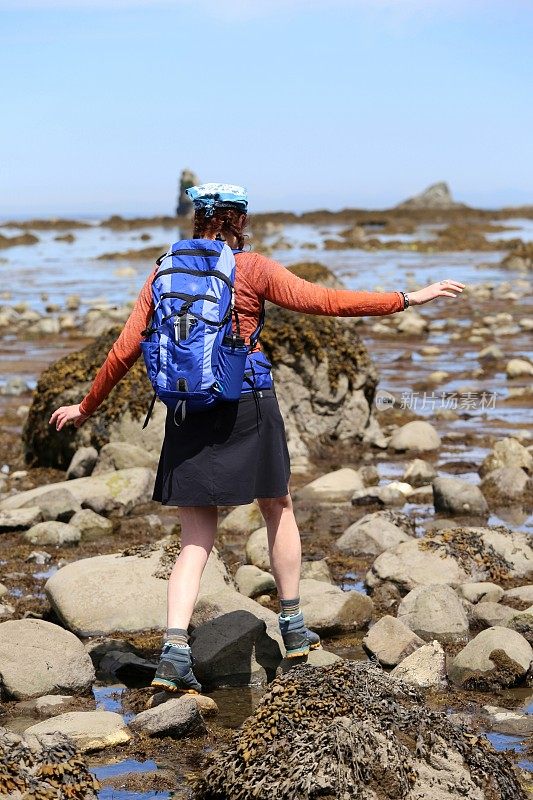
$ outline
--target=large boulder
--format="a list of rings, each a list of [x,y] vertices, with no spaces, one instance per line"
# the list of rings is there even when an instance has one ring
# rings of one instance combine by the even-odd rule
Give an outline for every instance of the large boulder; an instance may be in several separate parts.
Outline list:
[[[356,556],[367,555],[372,555],[376,556],[402,542],[411,540],[415,532],[414,526],[406,515],[388,510],[382,510],[366,515],[348,527],[336,541],[336,547],[343,552]]]
[[[61,358],[41,373],[23,432],[26,461],[31,464],[67,469],[78,448],[91,446],[99,450],[110,441],[136,442],[140,446],[154,453],[160,450],[164,432],[165,409],[161,403],[157,403],[150,425],[142,431],[142,422],[148,408],[153,391],[147,378],[142,358],[137,361],[115,389],[103,403],[96,414],[77,429],[66,425],[59,433],[47,423],[52,411],[60,405],[79,403],[90,387],[91,381],[106,357],[121,329],[115,327],[102,334],[92,343],[82,349]]]
[[[67,628],[82,636],[93,636],[121,631],[135,631],[165,627],[168,583],[166,579],[178,550],[174,537],[168,537],[151,548],[147,547],[131,555],[117,553],[85,558],[67,565],[56,572],[45,584],[45,591],[52,607]],[[213,550],[202,577],[200,593],[214,592],[227,586],[230,582],[229,576],[217,553]]]
[[[400,603],[397,616],[398,620],[426,641],[436,640],[442,642],[449,642],[466,640],[469,629],[468,619],[461,602],[452,588],[444,583],[439,585],[420,586],[410,591]]]
[[[266,355],[272,360],[280,408],[287,423],[287,434],[291,456],[322,455],[340,441],[352,444],[363,438],[370,424],[373,397],[377,381],[377,374],[357,330],[357,322],[350,319],[300,314],[269,304],[261,342]],[[149,426],[142,431],[142,423],[151,399],[152,391],[142,360],[138,360],[94,415],[78,429],[68,426],[58,433],[48,425],[49,416],[57,406],[79,402],[87,391],[94,376],[120,332],[117,327],[98,336],[97,340],[80,351],[69,354],[53,364],[41,374],[23,432],[26,459],[29,463],[66,469],[80,446],[92,446],[99,450],[110,441],[131,442],[152,453],[159,453],[164,434],[165,406],[157,402]],[[316,280],[315,270],[309,279]]]
[[[15,494],[0,502],[0,511],[8,511],[21,508],[46,506],[48,495],[66,486],[79,507],[90,508],[97,513],[123,515],[128,513],[137,505],[151,500],[154,480],[154,472],[147,468],[135,467],[95,476],[91,476],[42,486]]]
[[[95,678],[93,665],[81,642],[73,634],[54,624],[38,619],[8,620],[0,624],[0,673],[2,688],[11,696],[19,699],[64,692],[84,692],[88,690]]]
[[[225,614],[195,628],[191,637],[191,645],[194,662],[195,675],[200,682],[210,687],[217,686],[263,684],[273,677],[280,662],[280,649],[278,643],[268,635],[265,621],[249,611],[241,610]]]
[[[372,625],[363,640],[363,646],[368,653],[373,656],[384,666],[394,666],[400,663],[404,658],[412,653],[418,648],[424,645],[424,640],[418,636],[400,620],[387,614]]]
[[[450,680],[457,685],[469,689],[492,689],[516,685],[526,676],[533,660],[533,649],[526,639],[518,633],[500,626],[485,629],[473,639],[457,654],[448,671]]]
[[[497,752],[451,720],[446,712],[429,709],[416,689],[388,675],[377,665],[340,660],[327,667],[297,666],[271,683],[254,712],[234,734],[230,743],[225,743],[211,754],[209,766],[194,781],[194,795],[199,800],[218,798],[237,800],[244,798],[290,800],[320,797],[369,800],[385,797],[406,800],[446,800],[460,797],[466,800],[489,800],[493,798],[525,800],[518,774],[505,754]]]
[[[309,579],[302,579],[300,583],[300,601],[306,624],[310,628],[319,632],[331,632],[352,631],[365,627],[372,618],[373,608],[372,600],[365,594],[355,591],[342,591],[339,587],[320,581]]]
[[[416,587],[434,584],[447,584],[455,588],[464,583],[509,578],[527,578],[533,575],[533,549],[526,533],[510,531],[502,527],[494,528],[487,527],[463,528],[459,527],[446,529],[420,539],[404,542],[378,556],[366,576],[366,584],[373,589],[385,582],[396,584],[403,593]]]

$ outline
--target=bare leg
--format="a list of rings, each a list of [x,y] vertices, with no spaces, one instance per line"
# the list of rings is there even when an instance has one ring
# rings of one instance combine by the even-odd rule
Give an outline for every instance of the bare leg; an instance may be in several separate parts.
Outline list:
[[[214,507],[179,507],[181,527],[181,550],[171,573],[168,586],[167,627],[187,630],[198,594],[202,574],[215,540],[218,518],[218,508]]]
[[[267,528],[272,572],[278,589],[278,595],[280,599],[293,599],[299,597],[299,589],[301,558],[301,546],[299,530],[294,516],[291,495],[278,498],[258,499],[259,506],[266,523]]]

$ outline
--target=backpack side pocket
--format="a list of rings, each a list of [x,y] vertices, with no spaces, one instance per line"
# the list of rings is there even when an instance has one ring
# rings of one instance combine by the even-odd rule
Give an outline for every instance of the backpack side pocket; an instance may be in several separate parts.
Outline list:
[[[160,358],[159,343],[150,341],[141,341],[141,350],[144,360],[148,376],[150,381],[155,388],[157,382],[157,378],[160,370]]]

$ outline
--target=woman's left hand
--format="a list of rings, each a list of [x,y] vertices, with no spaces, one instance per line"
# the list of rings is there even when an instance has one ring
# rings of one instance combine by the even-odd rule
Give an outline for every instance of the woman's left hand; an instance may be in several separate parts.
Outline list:
[[[63,406],[55,410],[52,414],[49,420],[49,424],[55,424],[56,430],[59,431],[68,423],[73,423],[75,427],[79,427],[89,418],[79,412],[80,404],[75,405]]]
[[[412,306],[424,304],[440,297],[449,297],[454,298],[463,291],[465,285],[455,280],[449,279],[445,279],[414,292],[408,292],[409,305]]]

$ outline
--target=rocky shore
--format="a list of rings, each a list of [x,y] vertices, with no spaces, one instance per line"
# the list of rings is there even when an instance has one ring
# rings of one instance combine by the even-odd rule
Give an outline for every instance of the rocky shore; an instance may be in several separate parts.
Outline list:
[[[82,798],[104,786],[123,786],[133,799],[142,790],[172,791],[176,797],[222,798],[343,796],[491,800],[527,797],[530,790],[533,663],[533,557],[531,519],[533,503],[533,437],[526,413],[531,401],[530,306],[527,275],[514,276],[508,283],[492,281],[488,270],[450,317],[441,306],[382,319],[336,320],[309,318],[269,307],[263,345],[272,359],[293,462],[292,493],[305,553],[300,594],[307,624],[321,633],[324,647],[291,670],[283,658],[263,520],[255,504],[221,512],[219,543],[208,564],[191,626],[193,654],[208,694],[199,698],[153,695],[149,689],[165,624],[166,580],[180,545],[175,512],[150,501],[163,423],[161,408],[142,437],[140,427],[150,392],[139,363],[88,425],[51,437],[46,420],[55,405],[79,400],[130,308],[85,304],[73,294],[66,305],[42,311],[5,304],[0,311],[4,347],[56,343],[32,395],[23,377],[4,382],[1,398],[0,530],[3,544],[0,583],[1,752],[7,765],[24,752],[19,771],[5,772],[22,797],[57,759],[73,764],[62,778],[50,767],[49,797],[61,797],[62,782],[79,785]],[[293,267],[302,276],[338,287],[340,278],[314,262]],[[406,388],[434,405],[429,410],[403,397]],[[0,797],[16,797],[12,783],[0,784]],[[472,406],[496,391],[498,405]],[[106,772],[113,761],[124,765],[116,777]],[[423,213],[398,209],[396,216]]]

